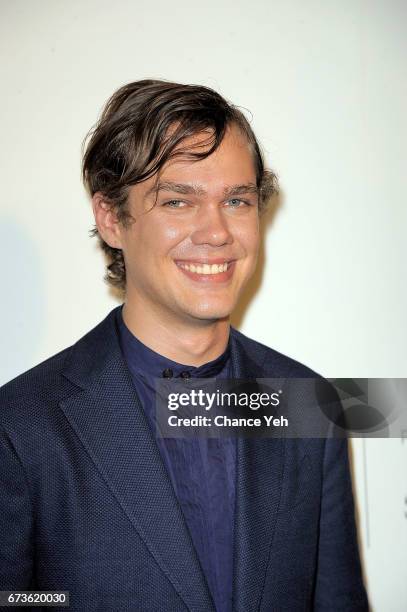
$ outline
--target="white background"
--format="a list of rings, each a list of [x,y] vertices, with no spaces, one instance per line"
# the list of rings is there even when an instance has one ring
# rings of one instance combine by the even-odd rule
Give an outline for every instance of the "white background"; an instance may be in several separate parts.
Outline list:
[[[1,300],[2,357],[0,383],[5,381],[75,341],[117,304],[103,282],[103,259],[87,232],[92,226],[90,206],[80,182],[80,144],[111,92],[128,81],[152,77],[208,85],[252,112],[254,128],[264,148],[268,162],[279,175],[283,194],[276,214],[265,223],[264,250],[259,271],[245,297],[249,307],[235,315],[234,322],[246,334],[297,359],[328,377],[407,377],[406,203],[407,5],[404,0],[278,0],[179,2],[123,0],[0,0],[1,100]],[[397,440],[353,441],[353,459],[361,543],[368,587],[374,610],[388,612],[407,609],[407,478],[407,444]]]

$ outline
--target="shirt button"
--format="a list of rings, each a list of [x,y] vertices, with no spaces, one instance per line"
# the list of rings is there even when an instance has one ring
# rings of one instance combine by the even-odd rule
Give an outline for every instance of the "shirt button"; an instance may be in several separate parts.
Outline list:
[[[184,372],[181,372],[179,376],[184,379],[189,379],[191,376],[190,372],[186,371],[182,371]]]
[[[169,368],[167,368],[163,370],[162,375],[163,378],[172,378],[173,376],[173,370]]]

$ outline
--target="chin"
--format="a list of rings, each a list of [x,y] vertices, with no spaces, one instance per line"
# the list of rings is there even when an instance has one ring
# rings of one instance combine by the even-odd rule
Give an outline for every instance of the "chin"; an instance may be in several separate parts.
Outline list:
[[[211,321],[228,318],[231,314],[233,309],[233,305],[225,304],[213,304],[205,302],[206,303],[197,304],[193,309],[189,309],[190,315],[198,319],[205,321]]]

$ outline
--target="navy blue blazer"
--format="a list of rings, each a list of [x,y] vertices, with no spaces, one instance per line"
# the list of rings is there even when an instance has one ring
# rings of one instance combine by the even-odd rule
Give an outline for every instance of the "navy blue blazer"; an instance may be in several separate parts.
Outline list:
[[[83,612],[214,612],[214,606],[187,527],[155,441],[142,410],[120,349],[113,310],[100,324],[72,346],[0,388],[0,589],[63,590],[70,592],[70,612]],[[233,610],[237,612],[322,610],[332,612],[368,610],[368,604],[361,576],[346,439],[239,439],[238,452],[234,558]],[[231,353],[234,378],[307,377],[315,374],[298,363],[232,330]]]

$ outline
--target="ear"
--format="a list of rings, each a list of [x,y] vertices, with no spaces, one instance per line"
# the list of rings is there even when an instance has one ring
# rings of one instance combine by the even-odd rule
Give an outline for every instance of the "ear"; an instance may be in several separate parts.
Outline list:
[[[121,224],[117,218],[117,214],[112,206],[100,192],[96,192],[92,198],[92,205],[95,221],[99,234],[109,246],[120,249],[122,248],[121,237]]]

